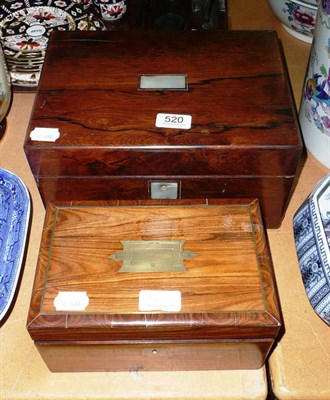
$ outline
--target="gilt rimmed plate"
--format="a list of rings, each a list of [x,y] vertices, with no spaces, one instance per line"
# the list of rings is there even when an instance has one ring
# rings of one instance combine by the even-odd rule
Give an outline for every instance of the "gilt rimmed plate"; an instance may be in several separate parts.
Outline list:
[[[49,39],[50,33],[54,30],[64,31],[85,30],[106,30],[105,25],[96,17],[87,11],[86,6],[86,1],[62,0],[7,0],[0,7],[0,39],[7,62],[13,85],[24,86],[37,86],[42,66],[42,62],[39,66],[38,71],[28,71],[29,64],[27,62],[27,71],[17,71],[16,66],[21,66],[21,61],[27,60],[33,58],[43,62]]]
[[[20,178],[11,172],[7,170],[0,168],[0,321],[4,318],[13,300],[19,278],[22,265],[26,242],[30,215],[30,197],[27,188]]]

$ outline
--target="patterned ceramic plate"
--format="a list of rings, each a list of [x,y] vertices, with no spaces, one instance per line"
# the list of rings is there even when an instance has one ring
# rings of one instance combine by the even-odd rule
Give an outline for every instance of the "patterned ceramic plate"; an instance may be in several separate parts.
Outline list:
[[[28,228],[30,215],[30,199],[28,191],[23,182],[14,174],[4,169],[0,169],[0,322],[7,312],[13,299],[20,273],[25,247]]]
[[[295,241],[300,268],[305,289],[310,302],[315,311],[326,323],[330,325],[330,173],[319,183],[303,205],[298,210],[295,215],[293,220]]]
[[[87,11],[86,6],[86,1],[78,0],[6,0],[0,8],[0,40],[5,54],[13,85],[33,87],[37,85],[39,80],[41,70],[50,34],[54,30],[66,31],[81,30],[106,30],[104,24],[96,17]],[[38,69],[29,70],[31,59],[40,62]],[[19,69],[26,60],[26,70]]]

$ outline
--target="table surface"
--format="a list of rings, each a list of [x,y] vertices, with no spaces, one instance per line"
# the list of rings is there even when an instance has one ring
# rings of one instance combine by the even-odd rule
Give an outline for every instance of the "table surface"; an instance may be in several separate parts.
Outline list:
[[[46,399],[140,399],[146,398],[169,399],[265,399],[267,395],[266,367],[257,370],[168,372],[72,373],[49,373],[27,332],[25,326],[38,252],[45,211],[34,180],[23,151],[23,143],[34,99],[34,93],[15,93],[7,121],[7,131],[0,144],[0,165],[18,175],[26,184],[31,194],[33,211],[25,264],[17,297],[12,311],[0,330],[0,400],[37,398]],[[279,399],[330,399],[330,374],[329,370],[330,330],[311,308],[304,290],[296,255],[292,230],[292,216],[320,179],[329,171],[308,155],[299,172],[299,178],[281,227],[275,230],[267,230],[285,323],[285,333],[269,358],[269,372],[273,391]],[[285,31],[270,10],[266,0],[228,0],[228,20],[230,29],[247,29],[276,30],[282,42],[290,76],[295,100],[298,108],[300,100],[303,81],[311,46],[292,37]]]

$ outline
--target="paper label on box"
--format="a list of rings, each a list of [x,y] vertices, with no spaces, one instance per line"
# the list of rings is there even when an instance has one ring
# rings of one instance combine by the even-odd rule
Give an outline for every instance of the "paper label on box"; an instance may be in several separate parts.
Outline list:
[[[58,292],[57,296],[54,300],[54,305],[57,311],[84,311],[89,303],[89,299],[86,292],[76,291],[78,292],[72,291],[68,291],[66,292]]]
[[[156,117],[156,124],[155,122],[156,127],[164,128],[181,129],[191,129],[192,117],[191,115],[176,114],[172,114],[158,113]]]
[[[181,291],[151,290],[141,290],[139,294],[139,311],[167,311],[176,312],[181,311]]]
[[[30,136],[31,140],[39,141],[43,141],[54,142],[60,137],[60,133],[58,128],[43,128],[39,127],[41,128],[35,128],[32,132],[31,130]]]

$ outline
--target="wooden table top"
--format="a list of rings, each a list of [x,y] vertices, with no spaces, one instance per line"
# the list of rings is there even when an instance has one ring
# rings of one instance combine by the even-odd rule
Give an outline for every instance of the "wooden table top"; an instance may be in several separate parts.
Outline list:
[[[265,366],[258,370],[220,371],[114,373],[68,374],[64,373],[54,374],[49,372],[38,353],[25,327],[45,211],[31,172],[23,151],[23,143],[34,99],[34,93],[15,93],[8,120],[7,132],[0,143],[0,165],[20,176],[30,190],[33,206],[30,234],[25,265],[19,292],[12,311],[0,331],[1,356],[0,361],[0,399],[30,399],[38,397],[49,400],[56,399],[83,399],[144,398],[173,399],[183,398],[206,399],[265,399],[268,391]],[[299,180],[281,227],[275,230],[268,230],[268,234],[286,329],[285,334],[269,359],[269,367],[273,390],[279,399],[330,399],[329,357],[330,349],[330,330],[318,317],[311,308],[304,290],[295,251],[292,229],[292,216],[317,183],[328,171],[309,156],[301,169]],[[299,107],[302,86],[311,45],[291,37],[272,14],[266,0],[229,0],[229,29],[276,29],[283,44],[296,103]]]

